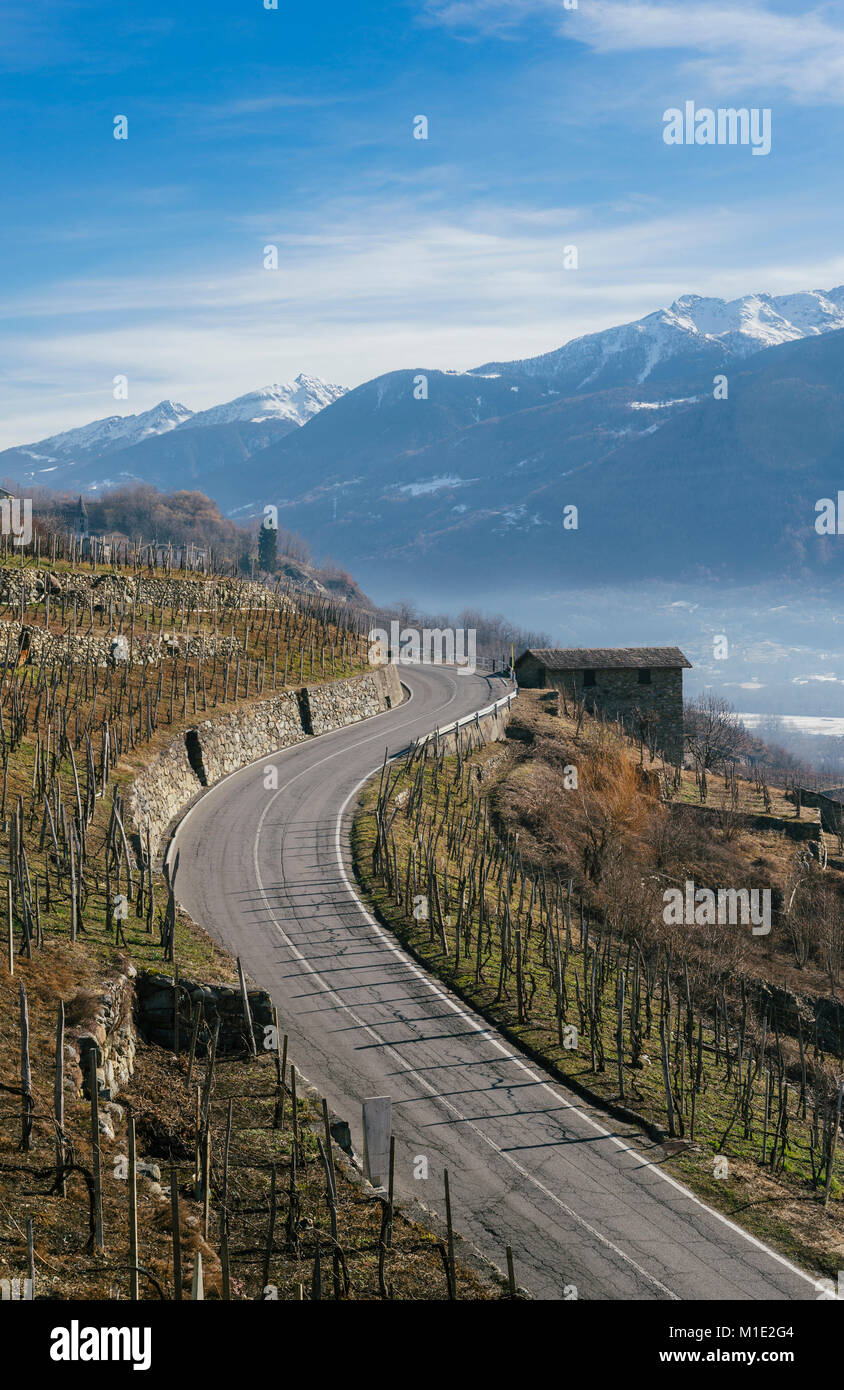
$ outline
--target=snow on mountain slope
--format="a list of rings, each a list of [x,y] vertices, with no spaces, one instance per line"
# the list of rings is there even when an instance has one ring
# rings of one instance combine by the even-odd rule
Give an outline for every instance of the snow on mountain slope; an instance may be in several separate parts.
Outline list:
[[[346,388],[301,373],[291,383],[266,387],[207,410],[195,413],[183,405],[169,400],[162,401],[148,411],[135,415],[113,416],[19,447],[16,451],[44,465],[68,463],[77,458],[108,453],[128,448],[149,438],[182,428],[189,429],[243,422],[252,423],[288,422],[292,426],[303,425],[314,415],[346,393]]]
[[[180,403],[164,400],[146,412],[135,415],[111,416],[21,447],[21,452],[29,453],[33,458],[43,458],[50,461],[63,461],[76,454],[84,454],[95,451],[100,452],[127,447],[151,436],[165,433],[190,420],[192,412]]]
[[[568,387],[577,391],[605,383],[608,376],[625,376],[641,383],[677,358],[700,354],[709,357],[743,357],[762,349],[844,328],[844,286],[828,291],[813,291],[784,295],[750,294],[731,301],[689,294],[678,299],[668,308],[658,310],[634,322],[574,339],[559,348],[536,357],[508,363],[486,363],[477,372],[500,370],[513,374],[561,378]]]
[[[314,415],[346,393],[346,388],[300,373],[293,382],[283,385],[275,384],[246,394],[231,401],[195,414],[187,424],[189,428],[226,424],[235,421],[257,422],[276,419],[290,421],[301,426]]]

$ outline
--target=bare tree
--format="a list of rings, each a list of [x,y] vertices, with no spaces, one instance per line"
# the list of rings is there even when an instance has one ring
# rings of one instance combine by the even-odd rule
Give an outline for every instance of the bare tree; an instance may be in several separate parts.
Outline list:
[[[685,706],[684,715],[685,741],[696,768],[701,789],[701,800],[706,798],[706,774],[733,761],[743,753],[747,745],[747,733],[734,709],[726,700],[710,691],[702,694]]]

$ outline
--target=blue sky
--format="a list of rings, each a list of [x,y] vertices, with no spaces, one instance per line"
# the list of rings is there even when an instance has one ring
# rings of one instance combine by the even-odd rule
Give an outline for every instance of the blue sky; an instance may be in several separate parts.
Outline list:
[[[0,5],[3,326],[0,350],[0,446],[27,441],[104,415],[139,411],[168,396],[197,410],[303,370],[350,386],[396,366],[468,368],[488,359],[534,355],[581,334],[640,316],[688,292],[724,295],[831,287],[844,281],[841,175],[844,140],[844,5],[597,0],[458,0],[263,6],[263,0],[132,6],[62,0],[47,9],[16,1]],[[700,106],[763,106],[772,108],[773,152],[754,158],[748,148],[669,147],[662,142],[662,112],[688,100]],[[129,377],[129,400],[115,403],[111,379],[120,372]],[[578,246],[579,269],[563,270],[563,246]],[[267,243],[279,246],[279,270],[262,268]],[[413,139],[413,117],[428,116],[429,140]],[[113,120],[128,117],[129,140],[114,141]]]

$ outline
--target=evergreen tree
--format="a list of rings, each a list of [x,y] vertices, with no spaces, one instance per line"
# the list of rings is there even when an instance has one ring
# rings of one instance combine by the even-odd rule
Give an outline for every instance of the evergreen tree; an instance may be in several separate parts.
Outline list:
[[[259,528],[258,551],[259,570],[272,573],[276,570],[278,562],[278,532],[276,527],[263,524]]]

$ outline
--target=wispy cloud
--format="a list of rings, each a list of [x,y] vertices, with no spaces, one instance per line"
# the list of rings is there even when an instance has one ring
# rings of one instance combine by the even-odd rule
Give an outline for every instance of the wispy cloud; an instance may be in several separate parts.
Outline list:
[[[300,95],[292,93],[276,93],[260,97],[242,98],[196,108],[209,118],[230,119],[246,115],[261,114],[273,110],[332,106],[345,98],[337,92],[321,96],[317,95]]]
[[[728,297],[759,288],[779,292],[844,281],[844,257],[835,254],[760,262],[752,230],[768,215],[764,207],[713,209],[704,221],[693,212],[664,215],[636,208],[623,217],[587,208],[536,209],[502,206],[463,216],[423,216],[408,202],[327,207],[313,223],[296,224],[272,209],[248,219],[256,222],[251,263],[221,262],[212,270],[60,280],[5,306],[18,331],[3,367],[2,445],[31,440],[117,410],[111,396],[112,377],[125,372],[130,382],[129,410],[138,411],[167,396],[199,409],[303,370],[349,385],[398,367],[469,368],[487,360],[531,356],[578,336],[648,313],[690,290]],[[565,272],[561,248],[572,240],[582,246],[580,270]],[[263,271],[260,257],[266,241],[279,246],[279,271]],[[795,227],[812,210],[794,209]]]
[[[440,24],[457,32],[507,36],[517,34],[529,21],[545,17],[555,22],[564,12],[563,0],[424,0],[421,10],[421,18],[429,23]]]
[[[719,89],[778,89],[799,101],[844,103],[844,26],[829,19],[828,8],[783,12],[761,5],[678,3],[674,0],[585,0],[577,9],[567,10],[562,0],[427,0],[421,13],[424,19],[460,33],[478,32],[513,37],[530,24],[547,20],[559,35],[584,44],[598,54],[675,52],[679,71]]]

